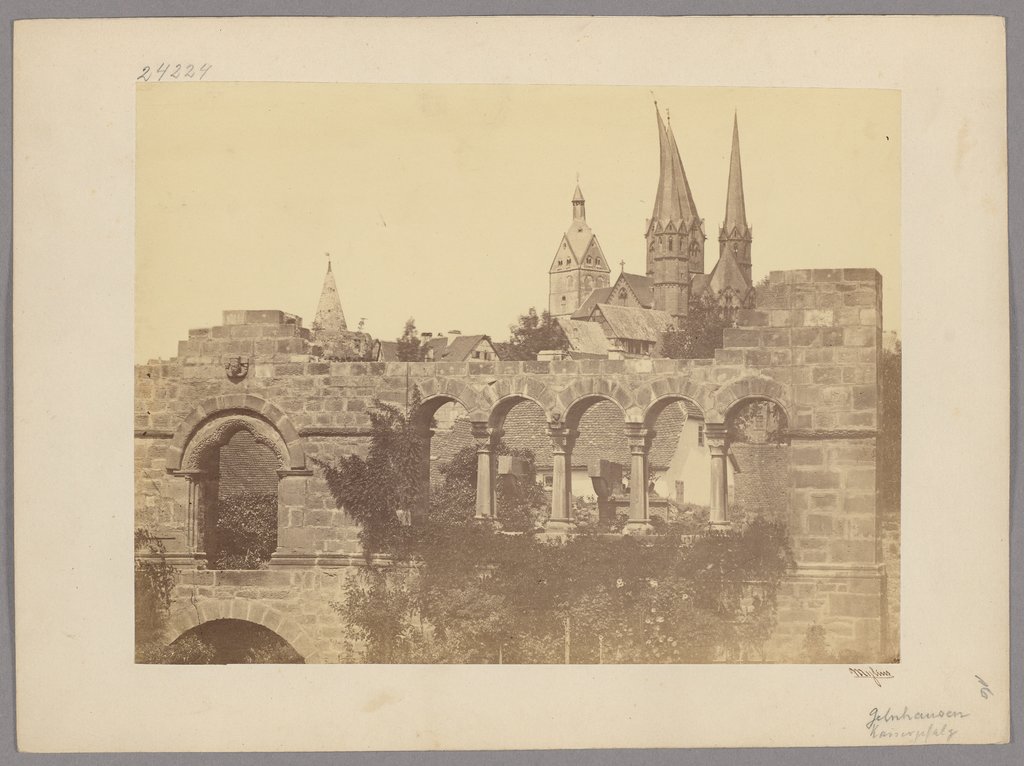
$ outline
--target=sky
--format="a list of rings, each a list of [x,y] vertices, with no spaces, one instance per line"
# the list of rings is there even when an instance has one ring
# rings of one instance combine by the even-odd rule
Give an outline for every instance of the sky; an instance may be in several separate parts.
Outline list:
[[[330,253],[347,322],[387,341],[398,336],[411,316],[420,331],[484,333],[505,341],[511,324],[530,307],[546,308],[550,263],[572,216],[571,198],[578,178],[586,200],[587,218],[616,276],[624,259],[627,271],[644,273],[646,219],[650,216],[658,181],[658,140],[654,101],[668,112],[699,214],[705,221],[707,270],[716,262],[718,229],[724,215],[733,115],[738,115],[747,217],[753,229],[752,261],[755,281],[773,269],[871,267],[883,273],[885,330],[899,329],[900,105],[898,92],[873,90],[477,85],[405,85],[254,83],[153,83],[138,86],[136,102],[136,359],[171,358],[190,328],[218,325],[225,309],[282,309],[312,323]]]

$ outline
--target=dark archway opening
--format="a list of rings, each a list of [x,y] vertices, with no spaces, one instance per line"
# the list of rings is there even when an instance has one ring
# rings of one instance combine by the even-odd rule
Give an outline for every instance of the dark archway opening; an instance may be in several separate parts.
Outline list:
[[[267,565],[277,545],[279,459],[272,448],[259,442],[253,434],[241,427],[221,447],[208,451],[203,461],[203,540],[208,567],[216,569],[258,569]]]
[[[271,630],[261,625],[244,620],[230,619],[220,619],[204,623],[186,632],[171,644],[169,655],[173,664],[303,664],[304,660],[286,640]],[[180,662],[175,662],[175,658],[180,658]]]

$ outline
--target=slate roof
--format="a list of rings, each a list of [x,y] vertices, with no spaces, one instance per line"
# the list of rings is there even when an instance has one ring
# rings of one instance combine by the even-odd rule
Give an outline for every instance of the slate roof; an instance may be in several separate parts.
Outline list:
[[[738,131],[738,118],[734,113],[734,123],[727,194],[726,211],[722,229],[728,234],[735,232],[742,234],[746,233],[749,227],[746,219]]]
[[[617,306],[609,304],[601,304],[596,307],[595,312],[599,311],[609,326],[606,332],[610,338],[621,338],[659,343],[662,333],[672,327],[672,318],[667,312],[651,309]]]
[[[465,361],[471,358],[471,354],[476,347],[483,341],[487,341],[488,345],[491,343],[486,335],[478,334],[480,335],[459,335],[451,337],[450,341],[440,354],[435,351],[435,361],[441,360],[454,362]],[[438,340],[446,340],[442,338]]]
[[[583,303],[571,316],[572,319],[589,319],[591,313],[594,307],[600,303],[606,303],[608,298],[612,291],[612,287],[604,287],[593,290]]]
[[[601,458],[629,466],[630,456],[624,432],[622,410],[610,401],[600,401],[591,407],[581,419],[578,438],[572,453],[573,467],[582,468]],[[550,439],[546,433],[543,413],[535,406],[521,405],[513,408],[505,419],[503,439],[509,447],[532,450],[539,470],[550,470],[552,465]],[[697,407],[686,401],[667,406],[657,420],[649,458],[652,470],[659,471],[667,469],[675,452],[683,424],[687,416],[703,420],[703,415]],[[457,419],[450,431],[438,431],[430,442],[433,461],[446,464],[460,450],[474,444],[468,419]]]
[[[708,286],[715,295],[727,289],[730,289],[743,297],[751,287],[739,267],[731,250],[727,246],[716,264],[708,279]]]
[[[607,357],[610,343],[599,323],[595,322],[574,320],[566,317],[555,318],[560,328],[568,340],[571,354],[583,354]]]
[[[678,148],[670,125],[664,123],[656,105],[660,153],[660,175],[655,203],[651,218],[652,223],[685,222],[688,226],[699,217],[688,182]]]
[[[465,361],[469,359],[472,352],[481,340],[488,339],[487,335],[458,335],[447,337],[443,336],[429,339],[422,342],[426,347],[433,350],[433,361]],[[398,361],[398,341],[380,341],[381,355],[380,361]]]
[[[617,282],[624,281],[640,303],[643,308],[652,308],[654,303],[653,286],[653,279],[644,275],[635,274],[624,272],[621,273]]]

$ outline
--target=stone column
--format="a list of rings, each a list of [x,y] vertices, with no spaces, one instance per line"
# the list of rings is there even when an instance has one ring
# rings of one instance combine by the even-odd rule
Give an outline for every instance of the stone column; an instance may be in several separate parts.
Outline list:
[[[629,517],[626,528],[626,532],[641,532],[649,529],[648,486],[648,455],[651,432],[640,423],[625,423],[625,431],[631,455],[630,476],[629,482],[630,494]]]
[[[706,442],[711,454],[710,521],[712,528],[728,528],[730,524],[728,520],[728,453],[727,430],[725,424],[706,424]]]
[[[490,427],[487,422],[479,421],[471,421],[472,435],[476,441],[477,451],[477,471],[476,508],[475,519],[486,521],[496,521],[495,509],[496,505],[496,488],[495,484],[496,474],[496,457],[497,447],[501,434],[500,430]]]
[[[552,442],[553,473],[552,478],[552,505],[551,512],[546,528],[551,531],[561,532],[568,531],[573,523],[572,494],[572,450],[578,433],[562,423],[549,424],[547,430]]]
[[[202,484],[203,472],[198,470],[177,470],[172,472],[173,476],[185,478],[187,485],[187,492],[186,513],[184,523],[184,534],[185,556],[191,558],[199,567],[206,564],[206,554],[204,549],[201,524],[202,512]]]
[[[435,432],[433,428],[427,427],[422,444],[423,453],[421,457],[420,468],[420,489],[419,506],[415,511],[413,519],[413,525],[425,523],[429,515],[431,487],[431,448],[432,438]]]

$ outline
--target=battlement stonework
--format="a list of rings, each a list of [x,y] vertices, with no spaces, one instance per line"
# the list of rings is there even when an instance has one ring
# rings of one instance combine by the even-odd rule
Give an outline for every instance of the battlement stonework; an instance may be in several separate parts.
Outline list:
[[[881,276],[872,269],[773,271],[767,287],[758,288],[756,307],[739,312],[739,327],[726,330],[723,348],[706,360],[651,359],[503,362],[330,362],[298,317],[277,311],[226,312],[222,326],[190,331],[175,359],[136,366],[136,526],[166,539],[168,553],[181,567],[203,566],[202,501],[210,454],[242,429],[278,458],[278,547],[268,571],[201,573],[200,609],[175,608],[172,631],[179,633],[226,610],[288,623],[309,645],[307,660],[345,661],[337,619],[317,589],[288,585],[325,580],[322,572],[359,564],[358,528],[331,496],[319,464],[366,452],[370,435],[369,410],[376,399],[405,405],[417,387],[421,395],[420,425],[428,438],[432,414],[446,402],[461,403],[472,422],[479,457],[477,517],[501,517],[494,500],[496,449],[505,415],[516,405],[531,400],[543,410],[552,442],[554,477],[550,526],[572,532],[572,502],[566,477],[579,418],[595,401],[611,400],[621,407],[634,475],[642,475],[658,414],[670,403],[686,399],[704,412],[712,475],[712,523],[728,525],[729,416],[746,401],[767,399],[785,414],[785,439],[768,462],[775,477],[783,465],[786,485],[772,491],[789,499],[784,513],[799,566],[781,598],[776,645],[780,657],[794,650],[811,623],[825,626],[838,648],[871,646],[871,661],[882,661],[891,649],[884,646],[884,571],[877,526],[876,467],[881,341]],[[630,531],[642,530],[650,517],[646,482],[630,482]],[[742,475],[744,492],[757,491],[757,470]]]

